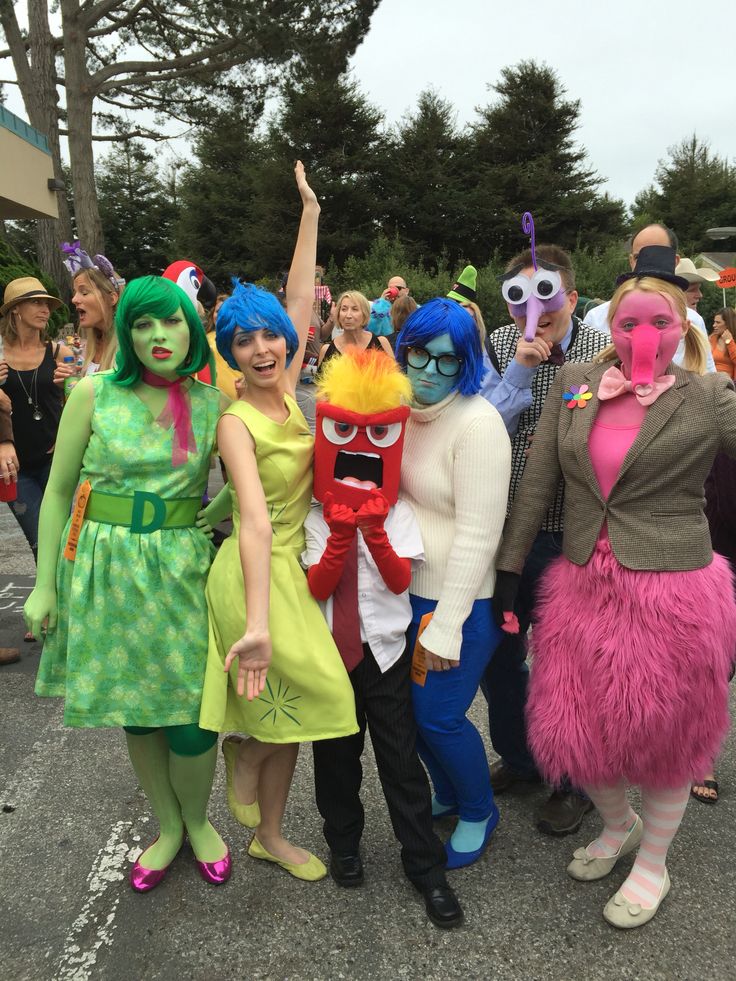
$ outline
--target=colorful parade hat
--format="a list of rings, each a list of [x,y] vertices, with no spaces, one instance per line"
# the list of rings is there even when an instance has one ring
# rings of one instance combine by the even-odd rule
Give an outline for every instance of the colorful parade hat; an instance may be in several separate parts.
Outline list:
[[[475,267],[471,265],[467,265],[463,270],[447,295],[450,298],[460,303],[467,302],[476,302],[477,271]]]

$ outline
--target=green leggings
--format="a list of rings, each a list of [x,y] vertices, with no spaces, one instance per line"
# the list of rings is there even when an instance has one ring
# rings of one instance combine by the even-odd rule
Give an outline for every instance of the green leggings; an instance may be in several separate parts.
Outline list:
[[[202,729],[196,724],[191,724],[162,727],[146,727],[124,726],[124,731],[132,735],[142,736],[151,734],[161,729],[165,734],[170,750],[178,755],[191,757],[200,755],[208,751],[216,744],[218,736],[216,732]]]

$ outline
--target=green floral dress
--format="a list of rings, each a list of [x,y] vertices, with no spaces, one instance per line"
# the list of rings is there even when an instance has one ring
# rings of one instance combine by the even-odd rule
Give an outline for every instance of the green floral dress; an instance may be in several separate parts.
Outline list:
[[[243,401],[234,403],[225,411],[241,418],[254,440],[258,469],[270,514],[273,532],[269,627],[272,644],[272,659],[264,692],[252,702],[236,694],[237,661],[227,676],[223,669],[225,656],[234,642],[244,635],[246,620],[243,578],[239,550],[239,516],[237,494],[232,493],[234,530],[231,537],[223,543],[214,562],[206,585],[210,617],[209,649],[200,720],[201,727],[215,731],[238,730],[270,743],[289,743],[345,736],[357,732],[353,689],[322,612],[311,595],[299,558],[305,547],[303,525],[311,502],[313,441],[308,425],[295,402],[286,396],[289,418],[280,425]]]
[[[211,548],[208,538],[195,527],[164,529],[137,535],[128,527],[84,519],[74,562],[62,556],[70,521],[63,535],[57,572],[58,625],[45,641],[36,684],[37,695],[65,697],[64,722],[71,727],[128,726],[152,727],[197,723],[206,661],[207,615],[204,588],[211,561]],[[219,391],[198,381],[190,389],[192,422],[197,448],[181,467],[172,468],[172,429],[162,429],[136,393],[113,383],[109,372],[92,377],[95,393],[91,436],[83,458],[80,483],[88,478],[94,491],[131,498],[135,491],[153,492],[164,499],[198,498],[205,492],[219,413]]]

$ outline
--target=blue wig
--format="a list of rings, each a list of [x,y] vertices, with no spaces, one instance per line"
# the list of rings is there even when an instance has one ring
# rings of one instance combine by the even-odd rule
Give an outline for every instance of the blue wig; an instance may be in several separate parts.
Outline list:
[[[298,347],[299,341],[294,327],[285,310],[274,295],[251,284],[245,284],[233,278],[233,291],[230,297],[224,301],[219,310],[216,325],[216,343],[218,351],[230,367],[238,371],[238,366],[232,354],[232,346],[236,329],[248,332],[266,328],[285,339],[287,352],[286,365],[289,365]]]
[[[463,361],[452,391],[458,390],[462,395],[473,395],[479,391],[484,372],[483,365],[483,354],[477,325],[471,315],[456,301],[445,298],[436,298],[423,305],[408,317],[396,341],[396,360],[406,369],[408,347],[425,347],[427,343],[444,334],[449,335],[457,356]]]

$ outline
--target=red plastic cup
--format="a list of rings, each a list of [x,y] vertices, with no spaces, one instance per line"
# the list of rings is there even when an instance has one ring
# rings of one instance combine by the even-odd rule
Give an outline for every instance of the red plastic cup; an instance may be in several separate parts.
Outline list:
[[[16,480],[12,480],[7,485],[3,479],[0,479],[0,502],[9,502],[17,500],[17,484]]]

